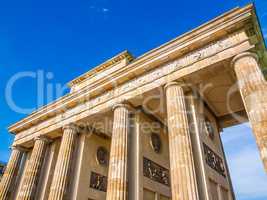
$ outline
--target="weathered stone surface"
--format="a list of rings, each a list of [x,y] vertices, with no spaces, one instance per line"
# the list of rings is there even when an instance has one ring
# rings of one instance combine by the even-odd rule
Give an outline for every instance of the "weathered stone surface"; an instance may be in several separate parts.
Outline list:
[[[68,125],[63,128],[64,130],[58,156],[52,181],[50,189],[49,200],[62,200],[66,198],[68,181],[70,175],[69,172],[72,159],[72,157],[74,150],[75,139],[76,139],[78,133],[78,129],[75,125],[71,124],[72,125]]]
[[[266,172],[267,170],[267,97],[267,83],[259,66],[258,62],[258,58],[256,54],[250,53],[249,52],[241,54],[234,58],[233,62],[233,66],[237,77],[241,95],[244,102],[245,106],[256,140],[257,144],[259,148],[261,157],[263,161]]]
[[[32,152],[29,162],[29,164],[27,165],[25,177],[23,179],[22,186],[19,191],[19,193],[17,197],[17,200],[31,200],[35,199],[36,191],[40,174],[47,146],[47,144],[49,141],[47,138],[43,137],[38,137],[36,138],[35,139],[34,146]]]
[[[193,160],[192,146],[191,146],[189,126],[187,116],[187,111],[185,101],[185,97],[182,86],[175,82],[165,85],[166,91],[167,117],[169,136],[170,160],[171,177],[172,197],[173,200],[196,200],[199,198],[198,196],[196,180],[195,168]]]
[[[129,119],[129,113],[128,109],[126,105],[121,104],[114,107],[114,117],[112,137],[110,157],[109,171],[108,176],[107,199],[108,200],[127,200],[127,159],[128,133],[129,125],[128,127]]]
[[[21,160],[23,153],[24,150],[21,148],[14,146],[12,148],[12,152],[7,166],[4,173],[3,177],[1,178],[0,189],[0,199],[3,200],[7,200],[10,198],[10,194],[12,189],[14,190],[14,186],[17,176],[20,164],[21,164]]]

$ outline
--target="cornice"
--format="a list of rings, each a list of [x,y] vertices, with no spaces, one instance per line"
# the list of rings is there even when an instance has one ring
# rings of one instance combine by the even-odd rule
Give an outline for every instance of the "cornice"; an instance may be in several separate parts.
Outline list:
[[[101,64],[95,67],[91,70],[87,72],[76,78],[70,82],[68,84],[69,87],[71,87],[82,82],[87,79],[93,76],[97,73],[101,72],[111,67],[115,64],[119,62],[124,59],[127,59],[129,62],[133,60],[135,58],[129,53],[130,52],[126,50],[122,52],[108,60]]]
[[[112,89],[112,82],[116,81],[121,84],[124,82],[120,81],[125,77],[134,76],[132,75],[138,76],[174,58],[174,54],[176,58],[196,49],[212,41],[211,38],[219,38],[229,34],[230,31],[234,31],[238,24],[242,24],[252,16],[254,8],[252,4],[251,4],[243,8],[237,8],[183,35],[139,57],[126,66],[109,75],[115,78],[110,82],[110,78],[106,79],[105,78],[96,84],[89,85],[81,90],[66,95],[52,103],[39,109],[22,120],[9,127],[9,131],[15,134],[26,128],[43,121],[65,111],[65,109],[71,106],[73,107],[86,98],[85,94],[89,96],[90,91],[90,97],[96,97],[101,91],[97,89],[103,89],[103,87]],[[92,70],[85,76],[89,77]],[[194,45],[194,49],[190,48]]]

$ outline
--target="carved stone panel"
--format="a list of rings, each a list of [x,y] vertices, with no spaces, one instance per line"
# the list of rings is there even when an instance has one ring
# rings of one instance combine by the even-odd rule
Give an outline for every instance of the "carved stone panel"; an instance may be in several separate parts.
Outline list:
[[[154,181],[162,184],[168,186],[170,185],[169,176],[169,170],[163,167],[148,159],[144,157],[143,160],[143,172],[144,176]]]
[[[95,172],[91,172],[90,183],[90,188],[92,188],[96,190],[103,191],[101,192],[106,192],[107,190],[107,177],[96,173]]]
[[[224,177],[226,177],[224,163],[223,164],[223,159],[218,155],[209,147],[204,143],[203,143],[205,158],[206,164],[218,173]]]

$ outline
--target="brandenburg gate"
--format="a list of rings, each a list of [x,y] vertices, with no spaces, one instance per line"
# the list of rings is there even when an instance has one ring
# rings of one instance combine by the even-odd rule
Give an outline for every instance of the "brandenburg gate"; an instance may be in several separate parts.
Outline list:
[[[9,131],[15,135],[11,156],[0,184],[0,200],[14,199],[19,200],[61,200],[65,199],[92,200],[169,200],[231,200],[235,198],[221,140],[220,134],[224,128],[248,121],[250,122],[264,167],[267,171],[267,86],[263,71],[267,63],[266,49],[254,6],[250,4],[242,8],[236,8],[193,30],[135,59],[127,50],[123,52],[70,82],[70,93],[52,103],[39,109],[25,118],[9,127]]]

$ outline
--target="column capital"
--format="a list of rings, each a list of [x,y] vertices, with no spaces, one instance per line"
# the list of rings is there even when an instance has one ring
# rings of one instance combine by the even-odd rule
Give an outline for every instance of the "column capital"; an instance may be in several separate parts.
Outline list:
[[[79,128],[80,130],[79,126],[73,123],[72,123],[65,125],[62,127],[63,131],[67,130],[71,130],[75,133],[79,133]]]
[[[169,88],[171,86],[175,86],[173,85],[178,86],[182,87],[185,86],[185,82],[181,80],[177,81],[168,82],[164,87],[164,91],[166,91],[168,87]]]
[[[128,110],[132,110],[132,106],[127,103],[122,102],[122,103],[115,104],[112,108],[112,112],[113,111],[118,108],[122,107],[127,109]]]
[[[248,52],[244,52],[240,54],[239,54],[233,58],[232,63],[231,61],[231,66],[234,67],[234,64],[239,60],[245,57],[250,57],[254,58],[258,63],[259,59],[259,58],[257,54],[256,53]]]
[[[12,150],[17,150],[21,152],[27,152],[28,150],[28,149],[23,147],[16,144],[15,145],[11,145],[10,148]]]
[[[49,138],[45,136],[41,135],[40,135],[36,137],[35,136],[34,141],[40,140],[46,142],[44,143],[49,143],[53,141]]]

